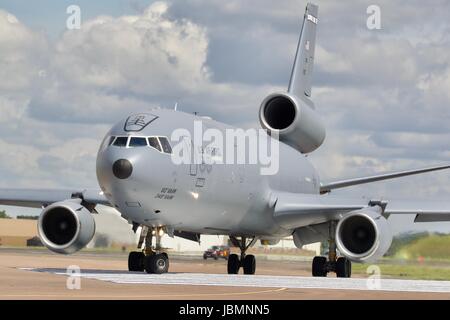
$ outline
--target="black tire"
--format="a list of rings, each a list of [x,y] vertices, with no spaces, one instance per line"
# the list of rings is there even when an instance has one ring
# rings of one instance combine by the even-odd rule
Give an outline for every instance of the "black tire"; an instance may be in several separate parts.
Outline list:
[[[252,275],[255,274],[256,268],[256,260],[254,255],[246,255],[243,261],[243,268],[244,274]]]
[[[348,259],[344,257],[339,257],[336,262],[336,273],[337,277],[342,278],[350,278],[351,276],[351,261]]]
[[[319,256],[315,256],[312,263],[312,273],[313,277],[326,277],[327,275],[326,268],[325,270],[327,260],[326,259],[325,257]]]
[[[203,259],[206,260],[207,260],[208,257],[205,255],[203,255]]]
[[[227,268],[228,274],[238,274],[240,266],[240,260],[237,254],[231,254],[229,257],[227,265]]]
[[[146,272],[149,273],[158,274],[167,273],[169,268],[169,260],[167,254],[163,253],[161,254],[157,254],[146,256],[144,260],[144,267]]]
[[[144,260],[145,256],[143,252],[130,252],[128,258],[128,270],[131,271],[144,271]]]
[[[214,260],[218,260],[218,256],[216,255],[212,258],[214,258]]]

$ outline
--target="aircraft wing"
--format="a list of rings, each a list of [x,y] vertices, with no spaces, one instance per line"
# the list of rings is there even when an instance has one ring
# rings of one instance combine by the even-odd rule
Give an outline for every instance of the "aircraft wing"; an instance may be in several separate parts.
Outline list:
[[[371,176],[351,179],[344,180],[332,182],[321,185],[320,190],[322,194],[330,192],[332,189],[336,189],[362,184],[384,180],[402,177],[412,175],[435,171],[440,170],[449,169],[450,165],[442,165],[440,166],[430,167],[426,168],[404,171],[397,172]]]
[[[80,190],[72,189],[0,189],[0,204],[2,205],[27,207],[36,208],[41,208],[52,203],[74,198],[80,198],[90,204],[100,204],[108,206],[111,206],[107,199],[100,190],[90,189],[78,189]]]
[[[385,200],[357,198],[351,198],[328,195],[312,195],[281,192],[276,194],[276,200],[274,208],[274,220],[282,227],[288,229],[293,229],[305,226],[317,224],[340,218],[347,213],[351,211],[378,204],[385,207],[384,214],[386,216],[393,214],[411,214],[416,215],[414,222],[427,222],[450,221],[450,201]]]

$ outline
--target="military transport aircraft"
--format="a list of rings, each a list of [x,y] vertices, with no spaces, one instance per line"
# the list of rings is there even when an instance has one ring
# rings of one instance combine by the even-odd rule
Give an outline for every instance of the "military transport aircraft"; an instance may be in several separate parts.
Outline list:
[[[128,267],[130,271],[145,271],[149,273],[168,273],[169,259],[161,246],[161,237],[166,234],[196,241],[204,234],[228,235],[233,245],[240,249],[240,255],[234,254],[229,255],[227,269],[229,274],[237,274],[242,267],[244,274],[255,274],[255,256],[245,253],[257,240],[264,244],[274,244],[283,237],[292,236],[297,247],[315,242],[328,240],[330,245],[328,256],[318,256],[313,259],[312,276],[323,277],[334,271],[338,277],[351,277],[351,262],[366,262],[381,257],[389,248],[392,238],[388,217],[393,214],[415,214],[415,222],[450,221],[450,202],[402,201],[343,197],[331,194],[332,190],[393,178],[450,168],[446,165],[331,182],[320,182],[319,175],[307,158],[307,154],[318,148],[325,140],[325,128],[311,100],[311,77],[313,68],[318,7],[309,3],[306,9],[290,81],[287,92],[272,93],[260,105],[259,118],[262,128],[266,130],[270,139],[279,138],[279,168],[275,174],[262,175],[259,170],[260,164],[206,164],[201,161],[177,164],[172,159],[174,147],[171,137],[174,131],[183,128],[192,133],[195,121],[201,121],[204,127],[224,131],[233,127],[215,121],[209,118],[167,109],[157,109],[139,114],[134,114],[116,124],[107,134],[98,151],[96,167],[100,190],[34,190],[0,189],[0,204],[42,208],[38,223],[38,231],[43,244],[52,251],[64,254],[74,253],[87,245],[93,238],[95,231],[94,215],[97,205],[109,206],[118,210],[140,235],[138,250],[129,254]],[[185,137],[183,144],[196,157],[201,157],[207,146]]]

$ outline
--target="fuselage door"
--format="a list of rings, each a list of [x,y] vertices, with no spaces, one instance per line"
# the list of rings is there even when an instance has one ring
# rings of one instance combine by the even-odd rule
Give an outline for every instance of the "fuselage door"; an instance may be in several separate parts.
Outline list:
[[[194,176],[198,175],[197,174],[196,154],[195,150],[193,146],[193,143],[191,139],[187,137],[183,137],[183,141],[185,145],[185,149],[190,156],[189,175]]]

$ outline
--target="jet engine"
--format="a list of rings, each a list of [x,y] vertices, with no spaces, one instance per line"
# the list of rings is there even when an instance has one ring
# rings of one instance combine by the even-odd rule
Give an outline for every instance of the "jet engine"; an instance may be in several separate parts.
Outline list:
[[[93,238],[95,231],[95,222],[89,210],[81,204],[81,200],[73,199],[54,203],[45,208],[41,214],[38,221],[38,230],[41,241],[49,250],[63,254],[71,254],[85,247]]]
[[[260,108],[259,115],[261,126],[269,131],[272,136],[278,134],[281,141],[289,145],[302,153],[308,153],[313,151],[320,147],[325,138],[326,132],[325,127],[321,119],[314,109],[313,103],[308,99],[300,99],[296,96],[285,93],[274,93],[265,98],[262,103]]]
[[[368,262],[373,261],[383,256],[387,251],[391,244],[393,236],[388,224],[386,218],[381,215],[382,211],[381,207],[377,206],[351,212],[340,220],[337,225],[336,232],[336,244],[341,254],[356,262]]]

